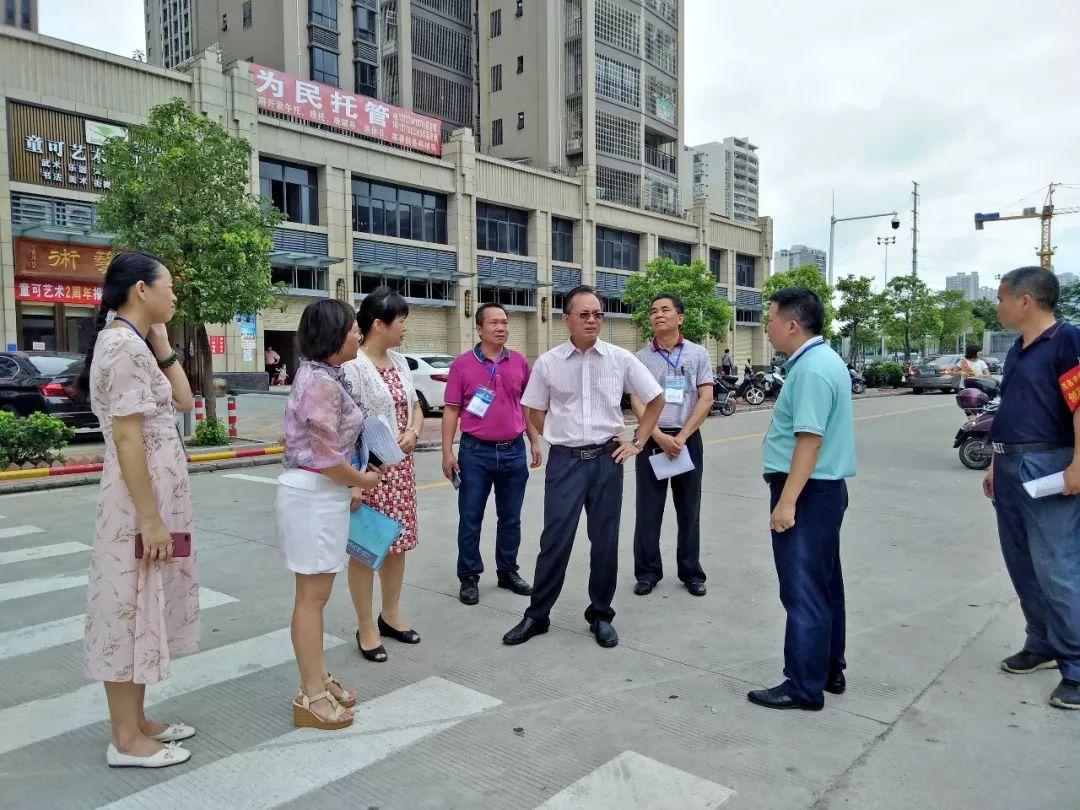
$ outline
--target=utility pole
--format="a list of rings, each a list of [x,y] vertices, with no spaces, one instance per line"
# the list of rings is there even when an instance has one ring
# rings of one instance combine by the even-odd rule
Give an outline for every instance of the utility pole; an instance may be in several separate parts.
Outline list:
[[[917,251],[918,239],[918,203],[919,201],[918,182],[912,180],[913,184],[912,200],[913,198],[912,219],[912,276],[917,278],[918,255]]]

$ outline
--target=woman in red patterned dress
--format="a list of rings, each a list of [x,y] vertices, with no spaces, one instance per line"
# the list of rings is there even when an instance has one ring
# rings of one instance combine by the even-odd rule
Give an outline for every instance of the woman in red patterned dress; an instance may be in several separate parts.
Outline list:
[[[387,287],[380,287],[368,295],[361,305],[357,317],[363,340],[357,359],[344,364],[346,375],[369,418],[382,418],[397,432],[399,445],[406,456],[404,460],[387,468],[381,484],[374,489],[353,496],[406,527],[391,549],[379,570],[383,611],[375,621],[372,610],[374,571],[352,557],[349,562],[349,584],[358,622],[356,637],[359,650],[365,659],[380,663],[388,659],[380,637],[388,637],[407,644],[418,644],[421,638],[401,615],[400,600],[405,568],[405,551],[415,548],[418,542],[414,451],[423,425],[423,415],[404,356],[392,350],[403,343],[409,306],[403,297]]]

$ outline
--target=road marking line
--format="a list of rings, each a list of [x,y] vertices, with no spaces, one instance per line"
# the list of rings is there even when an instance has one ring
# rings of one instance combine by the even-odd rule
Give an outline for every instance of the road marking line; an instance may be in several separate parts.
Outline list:
[[[853,418],[856,422],[928,410],[949,407],[948,403],[939,405],[925,406],[886,412],[879,414],[874,414],[861,416]],[[757,433],[729,437],[724,437],[703,442],[706,445],[710,445],[740,441],[744,440],[761,438],[765,437],[766,433],[761,432]]]
[[[502,704],[500,700],[437,677],[432,677],[356,706],[357,722],[350,728],[332,733],[301,728],[194,770],[183,771],[175,777],[104,806],[111,809],[181,806],[188,808],[264,808],[281,806],[384,759],[406,747],[452,727],[477,714]]]
[[[277,478],[272,478],[247,474],[225,474],[221,477],[232,479],[242,480],[274,485],[278,484]]]
[[[19,549],[0,553],[0,565],[17,563],[71,554],[91,550],[90,546],[77,542],[66,542],[56,544]]]
[[[88,583],[88,574],[82,574],[53,576],[20,580],[0,584],[0,602],[6,601],[84,586]]]
[[[15,630],[0,633],[0,660],[31,653],[79,640],[84,637],[85,613],[40,624],[19,628]],[[237,602],[237,598],[206,588],[199,588],[200,611],[226,604]]]
[[[196,690],[253,674],[291,661],[294,657],[289,627],[176,660],[173,664],[170,677],[146,689],[146,705],[151,706]],[[108,719],[107,705],[99,683],[93,683],[69,692],[16,705],[0,711],[0,755]],[[342,639],[327,635],[323,641],[326,649],[346,644]]]
[[[5,528],[0,528],[0,539],[6,539],[24,536],[33,534],[44,533],[45,530],[36,526],[28,525],[17,526]]]
[[[632,810],[648,808],[652,810],[706,810],[717,807],[736,794],[734,790],[630,751],[626,751],[543,803],[537,810],[574,810],[578,808]]]

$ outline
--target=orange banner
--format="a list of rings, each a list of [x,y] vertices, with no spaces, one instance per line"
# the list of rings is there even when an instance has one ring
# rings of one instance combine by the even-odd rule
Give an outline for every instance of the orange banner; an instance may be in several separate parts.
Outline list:
[[[111,250],[105,247],[52,242],[22,238],[14,238],[16,275],[28,278],[43,278],[85,282],[100,285],[113,254]]]
[[[1059,377],[1059,383],[1062,393],[1071,412],[1075,412],[1080,403],[1080,364]]]

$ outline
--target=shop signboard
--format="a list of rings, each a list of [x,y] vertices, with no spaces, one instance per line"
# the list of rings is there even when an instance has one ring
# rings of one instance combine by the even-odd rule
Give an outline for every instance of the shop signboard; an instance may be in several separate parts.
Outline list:
[[[104,142],[107,137],[126,136],[126,128],[69,113],[11,101],[8,112],[9,146],[11,157],[11,179],[15,181],[102,194],[110,188],[110,182],[104,178]]]
[[[208,338],[210,349],[212,355],[224,355],[226,352],[226,338],[222,335],[210,335]]]
[[[17,280],[15,286],[15,297],[16,301],[55,304],[69,304],[91,306],[100,306],[102,295],[102,286],[62,282],[54,282],[30,280]]]
[[[106,247],[81,245],[73,243],[31,239],[16,237],[14,243],[16,276],[35,279],[65,280],[100,283],[113,257],[113,252]]]
[[[377,99],[345,92],[330,86],[302,79],[296,76],[255,64],[249,64],[249,71],[257,96],[260,109],[345,131],[437,156],[441,155],[441,121],[387,104]]]

